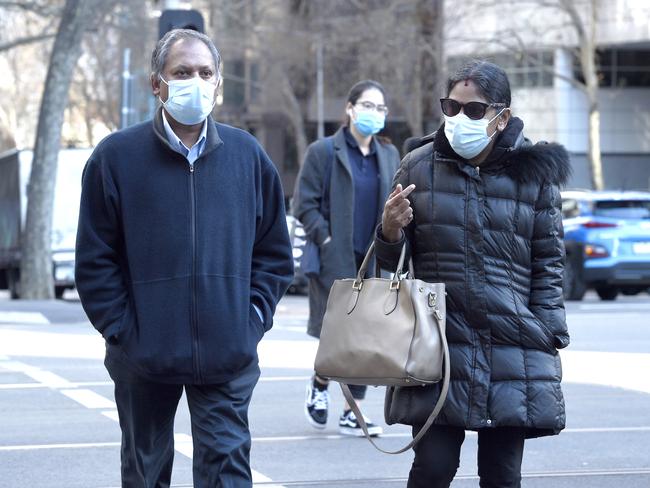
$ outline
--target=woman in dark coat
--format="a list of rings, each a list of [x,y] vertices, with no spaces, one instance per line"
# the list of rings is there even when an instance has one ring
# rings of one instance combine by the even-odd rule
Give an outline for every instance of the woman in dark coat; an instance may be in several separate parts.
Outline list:
[[[303,224],[307,237],[318,247],[320,255],[320,272],[309,278],[309,311],[308,334],[319,338],[329,291],[335,279],[354,277],[367,249],[374,238],[374,231],[381,218],[384,203],[390,191],[392,180],[399,164],[398,149],[375,135],[383,128],[388,111],[384,88],[376,81],[366,80],[355,84],[348,94],[346,108],[346,122],[334,135],[312,143],[307,150],[294,195],[294,214]],[[328,381],[315,375],[307,386],[305,413],[311,425],[321,430],[326,426],[329,402]],[[339,429],[342,434],[357,436],[364,435],[347,404],[339,422]],[[364,398],[367,387],[350,385],[354,398],[359,400]],[[370,424],[370,434],[381,434],[381,427]]]
[[[565,425],[565,410],[561,386],[561,365],[558,350],[569,344],[562,293],[562,280],[564,253],[559,186],[565,183],[570,172],[567,152],[558,144],[532,144],[523,137],[523,121],[510,115],[510,86],[504,70],[491,63],[475,61],[461,68],[449,81],[447,98],[440,100],[446,121],[429,142],[407,154],[394,180],[395,188],[385,205],[382,224],[377,231],[376,243],[379,262],[385,269],[394,269],[401,249],[405,242],[413,259],[416,277],[425,281],[447,283],[447,335],[450,348],[451,381],[446,403],[435,423],[415,449],[415,456],[409,479],[408,487],[449,487],[457,469],[465,429],[478,431],[478,463],[481,487],[520,487],[524,439],[560,433]],[[396,389],[388,399],[387,421],[410,424],[416,434],[432,409],[440,390],[437,386]]]

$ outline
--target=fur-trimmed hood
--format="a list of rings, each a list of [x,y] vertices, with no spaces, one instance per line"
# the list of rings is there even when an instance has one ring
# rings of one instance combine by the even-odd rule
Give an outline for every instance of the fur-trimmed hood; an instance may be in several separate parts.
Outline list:
[[[562,145],[555,143],[541,142],[534,144],[523,136],[523,121],[516,117],[512,117],[505,129],[497,138],[492,151],[488,157],[481,165],[481,170],[486,173],[505,174],[516,181],[523,183],[532,182],[540,184],[545,181],[549,181],[560,186],[566,185],[572,171],[568,153]],[[433,150],[443,157],[455,159],[466,164],[466,161],[454,152],[445,136],[444,124],[433,134],[422,139],[433,140]]]

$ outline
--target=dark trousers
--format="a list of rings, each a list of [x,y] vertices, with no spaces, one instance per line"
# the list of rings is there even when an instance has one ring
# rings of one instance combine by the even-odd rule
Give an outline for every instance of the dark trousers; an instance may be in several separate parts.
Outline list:
[[[408,488],[449,488],[459,466],[460,451],[465,435],[464,429],[459,427],[442,426],[434,425],[414,448],[415,456],[409,476]],[[518,428],[502,427],[478,429],[478,469],[481,488],[519,488],[521,484],[521,466],[524,447],[525,433],[524,429]],[[414,428],[414,436],[419,429]]]
[[[121,460],[122,488],[168,488],[170,484],[174,451],[173,427],[176,410],[184,388],[191,417],[193,445],[193,479],[195,488],[239,488],[253,486],[249,460],[251,441],[248,425],[248,409],[253,389],[260,375],[258,364],[253,364],[232,381],[223,384],[203,385],[185,385],[152,383],[135,376],[121,374],[119,379],[115,379],[115,399],[117,404],[122,435]]]

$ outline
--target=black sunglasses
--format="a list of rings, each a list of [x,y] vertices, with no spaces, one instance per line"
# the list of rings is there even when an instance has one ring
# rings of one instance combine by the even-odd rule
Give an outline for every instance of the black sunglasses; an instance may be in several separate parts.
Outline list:
[[[441,98],[440,101],[443,114],[447,116],[452,117],[456,115],[463,109],[465,115],[472,120],[478,120],[483,118],[486,112],[489,107],[505,107],[505,103],[492,103],[488,104],[476,101],[473,101],[463,104],[451,98]]]

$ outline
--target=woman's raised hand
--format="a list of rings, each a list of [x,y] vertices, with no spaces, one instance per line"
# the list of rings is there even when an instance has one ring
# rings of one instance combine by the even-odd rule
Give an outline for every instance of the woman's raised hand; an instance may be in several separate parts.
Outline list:
[[[400,240],[401,234],[400,230],[411,222],[413,218],[413,210],[407,197],[414,190],[416,185],[412,184],[403,189],[401,184],[397,184],[395,188],[388,198],[385,204],[382,217],[382,233],[384,238],[389,242],[396,242]]]

